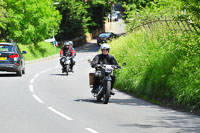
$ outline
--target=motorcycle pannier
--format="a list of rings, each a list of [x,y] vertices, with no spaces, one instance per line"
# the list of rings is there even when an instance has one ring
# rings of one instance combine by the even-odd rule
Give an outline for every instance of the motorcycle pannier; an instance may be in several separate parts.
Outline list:
[[[89,84],[92,85],[93,85],[93,81],[94,73],[89,73]]]

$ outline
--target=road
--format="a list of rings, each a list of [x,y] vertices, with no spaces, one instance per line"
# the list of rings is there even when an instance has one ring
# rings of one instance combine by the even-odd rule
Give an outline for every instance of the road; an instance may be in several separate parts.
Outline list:
[[[90,92],[91,88],[89,86],[89,73],[94,71],[90,66],[87,60],[92,58],[99,52],[94,40],[89,43],[77,49],[77,61],[74,69],[75,73],[71,73],[67,76],[61,73],[61,67],[59,63],[59,57],[52,58],[52,59],[26,65],[26,74],[21,77],[17,77],[11,73],[0,73],[0,118],[0,132],[3,133],[162,133],[200,133],[200,117],[189,113],[180,112],[173,110],[157,106],[142,100],[118,91],[115,89],[116,94],[112,96],[110,101],[107,105],[97,102]]]

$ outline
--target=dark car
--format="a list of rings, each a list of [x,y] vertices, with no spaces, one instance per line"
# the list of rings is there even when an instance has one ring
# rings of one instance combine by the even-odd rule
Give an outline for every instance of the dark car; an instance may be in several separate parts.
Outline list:
[[[15,72],[16,72],[17,77],[18,76],[22,76],[22,74],[25,74],[25,62],[23,54],[27,53],[26,52],[26,51],[21,52],[18,46],[16,45],[18,44],[12,43],[0,43],[0,71]]]
[[[99,47],[102,43],[106,43],[107,41],[117,37],[117,35],[112,32],[104,32],[106,33],[101,33],[97,38],[97,44]]]

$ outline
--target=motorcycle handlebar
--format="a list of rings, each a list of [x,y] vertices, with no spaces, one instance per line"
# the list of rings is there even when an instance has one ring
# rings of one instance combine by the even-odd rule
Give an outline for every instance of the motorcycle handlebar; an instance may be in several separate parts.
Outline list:
[[[95,68],[104,68],[105,66],[105,64],[96,64]],[[121,69],[119,67],[115,65],[111,65],[112,68],[117,69]]]

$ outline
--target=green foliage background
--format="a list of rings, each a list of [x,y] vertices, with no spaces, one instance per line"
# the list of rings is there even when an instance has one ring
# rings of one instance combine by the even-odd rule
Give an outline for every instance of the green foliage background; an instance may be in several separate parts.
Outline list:
[[[191,111],[200,112],[200,89],[199,85],[200,79],[199,73],[200,65],[200,39],[198,31],[189,34],[189,33],[181,31],[172,31],[166,26],[161,26],[159,25],[147,31],[141,29],[136,31],[134,31],[126,36],[112,42],[111,45],[111,53],[116,57],[121,65],[123,61],[127,63],[126,67],[117,73],[117,78],[116,87],[121,89],[121,90],[133,93],[142,98],[158,103],[158,101],[163,104],[181,108]],[[153,20],[165,19],[180,20],[186,20],[196,25],[199,25],[199,16],[195,15],[199,13],[199,1],[195,1],[161,0],[153,0],[155,1],[150,1],[144,5],[139,6],[135,4],[130,5],[126,5],[127,24],[128,24],[127,30],[131,31],[133,27],[136,27],[146,22]],[[184,6],[187,2],[188,6]]]

